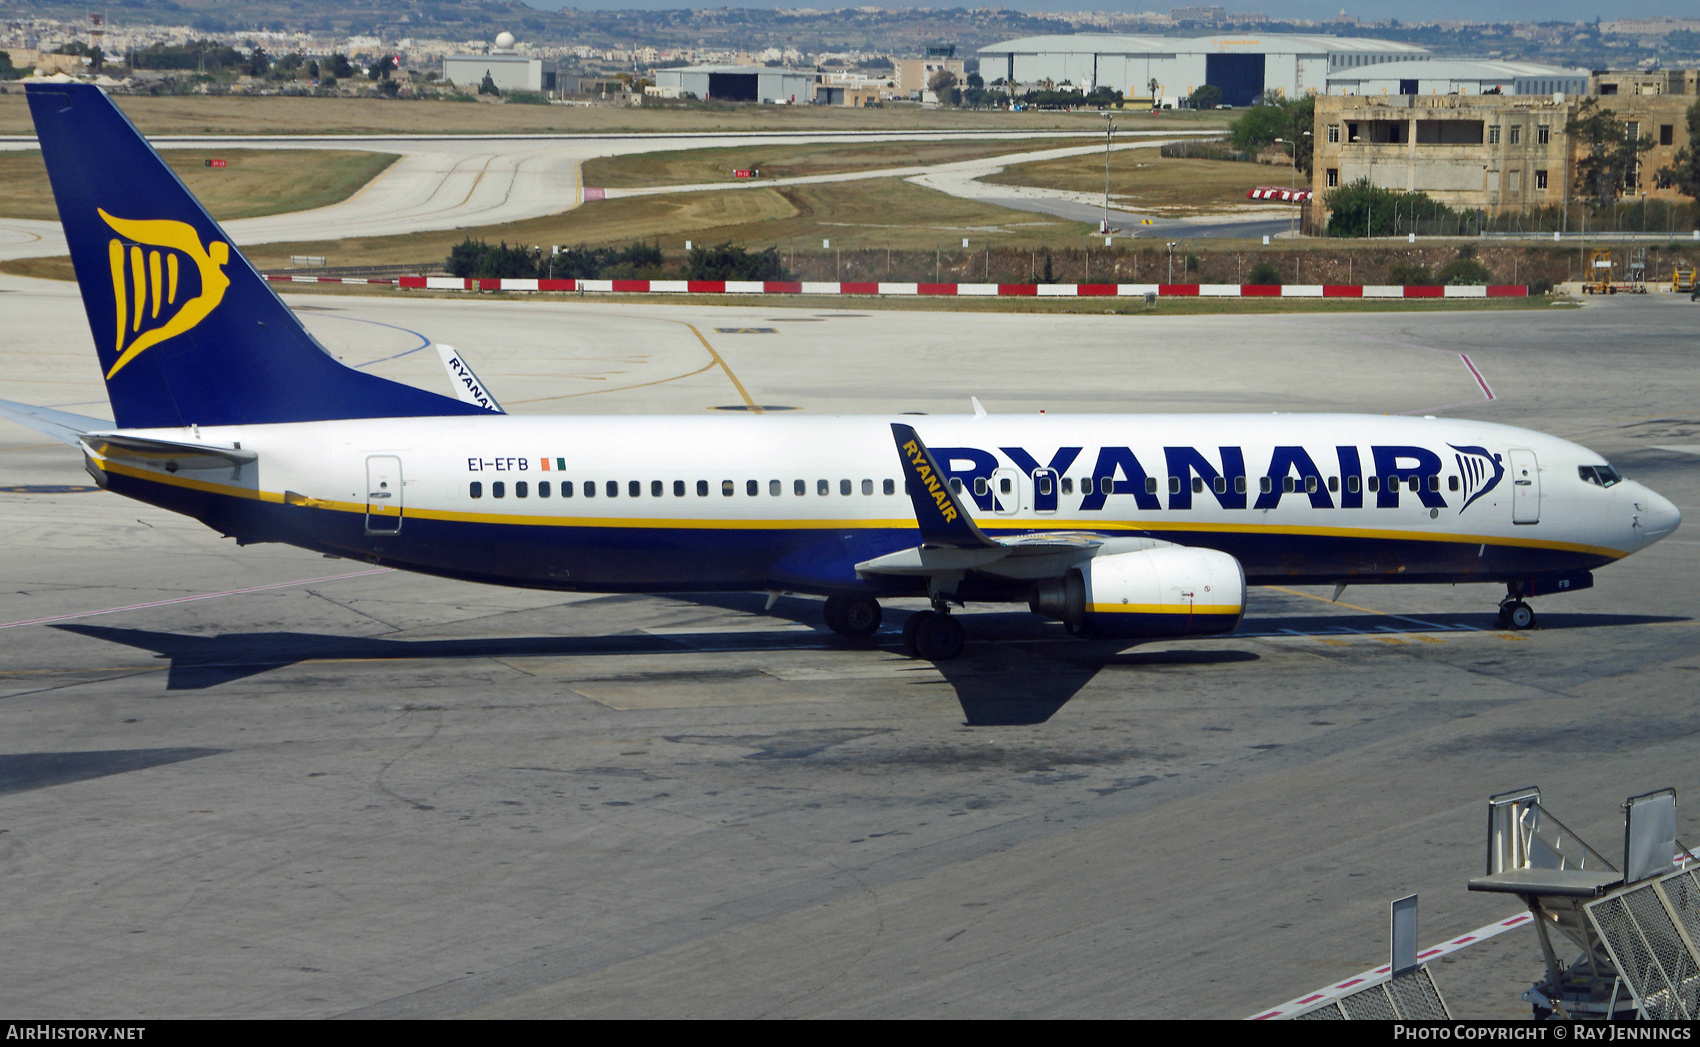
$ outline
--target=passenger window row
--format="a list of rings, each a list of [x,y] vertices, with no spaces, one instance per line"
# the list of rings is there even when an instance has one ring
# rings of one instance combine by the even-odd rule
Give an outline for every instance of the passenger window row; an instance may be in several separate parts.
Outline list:
[[[1417,492],[1425,485],[1430,492],[1440,491],[1440,476],[1431,474],[1425,477],[1388,476],[1385,481],[1388,492],[1399,491],[1402,480],[1408,491]],[[1283,493],[1316,493],[1323,483],[1318,476],[1297,478],[1290,476],[1282,478]],[[1356,494],[1362,489],[1378,494],[1383,480],[1376,475],[1363,478],[1348,476],[1345,481],[1346,492]],[[1104,494],[1123,493],[1112,476],[1097,479],[1095,488]],[[600,483],[603,497],[614,498],[621,496],[621,482],[611,480]],[[576,487],[585,499],[599,496],[598,481],[585,481]],[[535,497],[546,499],[556,493],[550,480],[535,482]],[[514,498],[531,497],[533,485],[526,480],[512,483]],[[991,486],[985,477],[975,477],[973,488],[976,497],[990,494]],[[625,483],[626,497],[643,497],[644,483],[635,480]],[[664,497],[669,486],[659,479],[648,483],[650,497]],[[851,496],[859,485],[843,478],[836,483],[839,496]],[[834,486],[831,480],[819,479],[814,485],[817,496],[831,496]],[[490,496],[500,499],[508,496],[506,481],[493,481],[490,486]],[[1210,481],[1210,489],[1218,495],[1227,493],[1227,477],[1216,476]],[[763,484],[753,479],[744,482],[745,496],[760,497]],[[793,496],[807,496],[810,483],[799,478],[792,483]],[[784,482],[774,479],[766,482],[768,496],[782,496]],[[472,480],[469,485],[469,497],[480,500],[484,495],[484,483]],[[574,481],[558,482],[559,497],[574,498]],[[673,480],[670,493],[675,497],[687,496],[687,481]],[[733,498],[739,485],[733,480],[721,481],[721,495]],[[1089,477],[1078,480],[1081,495],[1092,495],[1096,483]],[[881,494],[892,497],[896,492],[896,481],[887,478],[880,483]],[[706,498],[712,489],[708,480],[696,480],[695,495]],[[872,496],[876,490],[874,480],[862,479],[859,486],[862,496]],[[1205,494],[1205,480],[1194,475],[1190,484],[1193,494]],[[1168,477],[1168,493],[1180,494],[1183,480],[1179,477]],[[1072,494],[1075,484],[1073,477],[1060,478],[1061,494]],[[1273,478],[1259,477],[1259,492],[1266,494],[1273,492]],[[1146,494],[1158,494],[1159,482],[1156,477],[1146,477]],[[1011,478],[1001,477],[998,484],[1000,494],[1013,493]],[[1246,477],[1234,477],[1235,494],[1247,493]],[[1461,489],[1458,476],[1447,477],[1447,488],[1454,493]],[[1340,478],[1330,476],[1326,483],[1329,492],[1340,491]],[[964,488],[960,478],[950,478],[950,490],[960,495]],[[1595,467],[1584,467],[1583,479],[1600,484],[1601,480],[1589,475]],[[1049,495],[1049,475],[1040,478],[1041,493]],[[1614,484],[1617,475],[1607,467],[1597,467]]]
[[[576,492],[585,498],[596,498],[600,492],[606,498],[620,497],[622,488],[621,481],[585,481],[577,485],[572,481],[558,481],[558,491],[561,498],[574,498]],[[532,484],[526,480],[512,483],[512,495],[517,498],[529,498],[532,493]],[[626,497],[638,498],[644,495],[644,482],[633,480],[625,483]],[[648,483],[649,497],[665,497],[669,485],[659,479]],[[509,495],[507,481],[493,481],[490,485],[490,497],[501,499]],[[550,481],[538,481],[535,485],[535,497],[547,499],[555,493]],[[841,479],[836,483],[839,496],[851,496],[858,487],[850,479]],[[774,478],[766,483],[768,496],[781,496],[784,489],[783,481]],[[675,497],[686,497],[688,489],[686,480],[673,480],[670,493]],[[756,497],[761,494],[762,482],[752,479],[744,483],[746,496]],[[470,481],[468,495],[475,500],[484,497],[484,484],[480,481]],[[831,495],[834,484],[825,478],[815,483],[816,495]],[[737,493],[737,482],[728,479],[720,482],[722,496],[731,497]],[[708,480],[696,480],[694,486],[697,497],[709,497],[711,486]],[[797,496],[808,495],[809,481],[798,479],[792,483],[792,493]],[[862,479],[859,485],[861,495],[872,496],[876,492],[873,479]],[[896,493],[896,481],[886,478],[881,484],[881,492],[888,497]]]
[[[1413,493],[1425,486],[1431,492],[1439,492],[1442,479],[1437,475],[1403,478],[1395,475],[1386,477],[1387,490],[1395,491],[1403,484]],[[1087,478],[1078,480],[1080,494],[1089,496],[1095,489],[1104,494],[1130,493],[1111,477]],[[1288,476],[1281,480],[1283,493],[1315,493],[1323,484],[1321,477],[1309,476],[1300,478]],[[1193,494],[1205,494],[1207,489],[1218,495],[1228,493],[1228,477],[1216,476],[1207,483],[1203,477],[1193,476],[1189,482]],[[1356,475],[1344,478],[1348,493],[1358,493],[1365,488],[1371,493],[1378,493],[1382,479],[1373,475],[1362,480]],[[1175,475],[1167,478],[1167,493],[1179,495],[1186,480]],[[1146,477],[1145,490],[1147,494],[1159,494],[1160,482],[1157,477]],[[1063,476],[1060,481],[1061,494],[1074,494],[1075,479]],[[1274,479],[1266,476],[1258,479],[1260,493],[1273,493]],[[1247,494],[1247,478],[1240,476],[1233,478],[1234,493]],[[1342,479],[1332,475],[1325,480],[1328,492],[1340,492]],[[984,478],[975,478],[974,488],[976,495],[984,496],[990,490]],[[1446,489],[1456,493],[1460,488],[1459,476],[1448,476]],[[1039,478],[1040,493],[1048,494],[1049,475]],[[1009,480],[1003,479],[1001,491],[1009,494]],[[960,482],[952,479],[952,488],[960,493]]]

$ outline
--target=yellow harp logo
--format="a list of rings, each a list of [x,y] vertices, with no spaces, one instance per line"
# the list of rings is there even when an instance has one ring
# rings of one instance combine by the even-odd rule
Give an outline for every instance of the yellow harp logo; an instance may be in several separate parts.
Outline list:
[[[98,213],[122,240],[115,237],[109,241],[109,258],[115,303],[117,359],[105,377],[109,379],[144,350],[193,329],[218,306],[230,282],[223,269],[229,260],[229,244],[215,240],[204,248],[192,225],[174,220],[133,220],[117,218],[98,208]],[[200,292],[179,304],[181,260],[185,256],[194,264]]]

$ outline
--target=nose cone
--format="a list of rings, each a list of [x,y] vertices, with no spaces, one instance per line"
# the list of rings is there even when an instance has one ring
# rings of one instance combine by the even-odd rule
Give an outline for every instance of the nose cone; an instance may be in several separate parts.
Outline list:
[[[1644,508],[1641,518],[1643,542],[1648,545],[1666,537],[1675,531],[1681,524],[1681,512],[1671,501],[1652,491],[1644,489],[1638,501]]]

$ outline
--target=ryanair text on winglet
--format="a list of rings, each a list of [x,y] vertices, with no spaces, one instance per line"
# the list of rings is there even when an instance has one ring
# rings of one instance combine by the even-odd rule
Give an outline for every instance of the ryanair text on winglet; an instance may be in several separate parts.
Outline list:
[[[943,487],[917,441],[911,440],[902,445],[902,449],[908,457],[911,466],[917,478],[931,495],[938,506],[945,522],[954,522],[957,517],[957,512],[948,494]]]

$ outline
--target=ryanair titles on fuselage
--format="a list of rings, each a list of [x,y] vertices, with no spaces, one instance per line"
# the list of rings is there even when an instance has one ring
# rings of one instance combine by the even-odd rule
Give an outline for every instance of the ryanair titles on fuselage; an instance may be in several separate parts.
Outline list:
[[[1314,509],[1364,508],[1370,495],[1373,508],[1398,509],[1403,494],[1414,495],[1424,509],[1448,510],[1447,493],[1457,497],[1459,514],[1499,485],[1505,473],[1502,455],[1480,446],[1447,444],[1455,468],[1449,473],[1441,454],[1420,445],[1371,445],[1367,469],[1358,445],[1338,445],[1319,455],[1300,445],[1276,445],[1262,474],[1248,474],[1242,446],[1217,446],[1214,457],[1192,446],[1164,446],[1162,471],[1152,472],[1128,446],[1098,447],[1091,468],[1081,480],[1079,511],[1102,511],[1110,495],[1132,495],[1140,511],[1191,510],[1195,498],[1210,497],[1225,510],[1276,509],[1284,496],[1305,497]],[[941,476],[935,473],[919,443],[911,441],[901,446],[911,481],[932,496],[948,523],[956,518],[943,484],[960,480],[960,496],[971,498],[982,511],[999,510],[994,474],[1009,467],[994,452],[974,447],[931,447]],[[1052,482],[1031,485],[1035,509],[1058,509],[1060,487],[1060,477],[1078,474],[1085,447],[1061,446],[1044,463],[1022,446],[1005,446],[997,448],[1022,476],[1037,479],[1049,473]],[[569,458],[506,456],[467,459],[467,471],[570,471]],[[1247,482],[1250,475],[1259,475],[1255,488]]]

